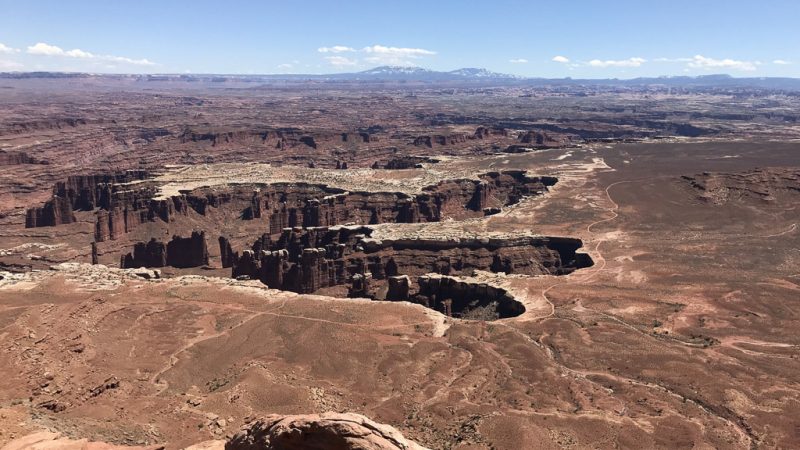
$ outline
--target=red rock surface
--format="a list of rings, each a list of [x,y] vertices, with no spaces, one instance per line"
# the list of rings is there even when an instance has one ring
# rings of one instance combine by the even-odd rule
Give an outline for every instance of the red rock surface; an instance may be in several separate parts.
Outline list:
[[[4,153],[0,179],[0,444],[43,430],[55,430],[65,438],[132,446],[219,446],[257,417],[324,413],[359,413],[429,448],[516,450],[522,448],[798,448],[798,373],[798,213],[796,192],[798,97],[789,93],[696,88],[669,92],[662,85],[625,89],[579,85],[497,87],[336,83],[257,84],[240,80],[204,81],[195,78],[78,76],[56,80],[7,78],[0,75],[0,147]],[[204,230],[209,263],[196,267],[118,269],[120,257],[154,238],[166,248],[173,236],[188,237]],[[250,255],[251,273],[263,271],[262,251],[273,252],[264,277],[287,278],[283,263],[311,269],[298,275],[304,294],[272,289],[259,281],[231,279],[232,264]],[[317,223],[372,231],[340,258],[307,236]],[[547,247],[557,235],[580,244],[595,264],[575,271],[561,248]],[[148,172],[144,179],[104,181],[93,174],[124,174],[129,170]],[[342,283],[330,285],[338,261],[354,269]],[[506,318],[495,313],[511,298],[525,309]],[[301,229],[285,245],[276,246],[289,223]],[[563,147],[529,150],[549,141],[565,143]],[[25,228],[28,209],[36,226]]]
[[[417,444],[404,438],[402,434],[390,426],[377,423],[361,415],[352,413],[339,414],[335,413],[322,413],[324,414],[286,416],[272,415],[256,421],[248,425],[225,444],[225,450],[400,450],[426,450]]]

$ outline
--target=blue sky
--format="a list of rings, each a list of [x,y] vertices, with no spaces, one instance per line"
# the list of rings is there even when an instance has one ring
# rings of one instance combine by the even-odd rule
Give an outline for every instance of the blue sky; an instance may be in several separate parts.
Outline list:
[[[80,1],[0,0],[0,71],[50,70],[137,73],[326,73],[358,71],[384,64],[415,65],[440,70],[475,67],[528,76],[597,78],[722,73],[738,76],[800,76],[800,0],[591,1],[587,0],[537,1],[496,0],[492,1],[413,0],[395,1],[282,1],[128,0]]]

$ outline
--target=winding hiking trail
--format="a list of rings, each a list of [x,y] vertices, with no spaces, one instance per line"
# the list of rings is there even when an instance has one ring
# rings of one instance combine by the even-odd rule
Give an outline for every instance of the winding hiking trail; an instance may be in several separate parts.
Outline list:
[[[690,403],[707,414],[723,421],[735,429],[742,443],[749,449],[756,449],[758,440],[745,420],[725,407],[720,411],[715,410],[720,408],[707,404],[701,399],[688,398],[669,387],[658,383],[654,383],[599,371],[573,369],[559,362],[552,348],[533,338],[509,323],[498,321],[497,324],[517,334],[543,351],[550,361],[561,370],[575,377],[596,385],[603,388],[603,385],[589,378],[591,376],[602,376],[665,393],[674,398]],[[550,314],[533,318],[532,321],[542,321],[552,318],[555,314],[555,305],[546,295],[555,287],[588,283],[605,270],[607,263],[600,250],[600,246],[609,239],[602,237],[595,242],[592,256],[597,258],[598,266],[589,273],[580,278],[573,279],[569,275],[567,280],[549,285],[541,291],[541,296],[550,305]],[[641,178],[614,182],[606,186],[603,190],[610,206],[603,209],[612,215],[609,217],[595,221],[586,226],[587,233],[593,234],[593,227],[605,223],[613,221],[619,217],[619,204],[615,202],[610,193],[610,189],[621,184],[641,181]],[[602,315],[646,337],[655,337],[611,315],[602,313]],[[620,415],[624,415],[626,409],[623,401],[619,399],[621,407]],[[796,228],[796,223],[788,230],[774,236],[782,235],[791,232]],[[679,343],[692,347],[696,346],[675,339]]]
[[[539,321],[552,317],[555,313],[555,307],[551,300],[547,297],[547,293],[555,287],[572,285],[573,284],[585,284],[596,276],[606,268],[606,260],[599,251],[600,245],[606,241],[606,238],[598,239],[592,251],[594,257],[596,257],[595,264],[599,261],[602,264],[595,268],[588,273],[584,274],[584,278],[576,280],[570,280],[571,275],[566,277],[566,281],[554,283],[543,289],[540,294],[543,299],[550,307],[550,313],[546,315],[532,318]],[[624,183],[633,182],[639,180],[623,180],[608,185],[604,190],[606,198],[610,202],[612,206],[608,208],[604,208],[604,212],[610,212],[613,216],[599,220],[587,225],[586,229],[587,233],[592,234],[592,227],[602,223],[613,221],[619,216],[618,212],[619,206],[610,196],[609,189],[616,185]]]

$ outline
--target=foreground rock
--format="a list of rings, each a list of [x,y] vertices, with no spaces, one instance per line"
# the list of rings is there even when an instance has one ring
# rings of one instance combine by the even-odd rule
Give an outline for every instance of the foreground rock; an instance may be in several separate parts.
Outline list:
[[[44,431],[31,434],[14,440],[2,447],[2,450],[124,450],[153,450],[164,447],[158,446],[129,446],[115,445],[102,442],[91,442],[86,439],[72,439],[62,436],[58,433]]]
[[[374,422],[366,417],[355,413],[331,413],[303,415],[270,415],[246,426],[228,441],[220,440],[205,441],[183,448],[187,450],[376,450],[428,450],[414,442],[406,439],[401,433],[391,426]],[[2,450],[148,450],[164,449],[162,445],[136,446],[123,446],[100,442],[93,442],[86,439],[71,439],[54,432],[43,431],[30,434],[16,439],[3,446]]]
[[[231,439],[225,446],[225,450],[262,450],[271,449],[292,450],[296,449],[331,450],[346,450],[350,449],[369,450],[424,450],[425,448],[404,438],[402,434],[391,426],[377,423],[362,415],[351,413],[325,413],[321,414],[280,416],[270,415],[249,425]]]

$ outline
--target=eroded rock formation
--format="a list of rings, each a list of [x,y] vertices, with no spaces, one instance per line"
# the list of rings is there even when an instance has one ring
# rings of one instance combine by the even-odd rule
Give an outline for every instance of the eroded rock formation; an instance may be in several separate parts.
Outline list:
[[[221,236],[218,239],[220,251],[220,257],[223,268],[228,268],[232,267],[235,262],[238,258],[238,254],[234,253],[227,237]]]
[[[682,176],[681,180],[688,183],[694,190],[697,198],[705,202],[716,205],[722,205],[729,202],[742,203],[753,203],[761,205],[772,203],[778,205],[796,202],[800,193],[800,169],[794,168],[758,168],[750,171],[729,173],[721,172],[706,172],[690,176]]]
[[[467,134],[457,133],[444,135],[425,135],[414,138],[413,145],[418,147],[422,146],[430,148],[437,146],[442,146],[453,145],[466,142],[468,138]]]
[[[49,226],[53,226],[72,223],[76,221],[69,198],[54,195],[52,199],[48,201],[41,207],[32,208],[27,210],[26,215],[26,228]]]
[[[75,222],[73,211],[83,210],[90,211],[99,208],[110,211],[114,208],[114,191],[121,191],[126,183],[137,180],[142,180],[150,175],[145,171],[128,171],[113,175],[102,175],[70,176],[65,181],[56,183],[53,188],[53,197],[41,207],[35,207],[28,210],[26,217],[26,228],[52,226]],[[149,192],[151,197],[155,192]],[[129,204],[131,199],[127,199]]]
[[[478,139],[483,139],[492,136],[508,136],[508,132],[506,129],[499,127],[486,127],[482,126],[477,128],[473,136]]]
[[[208,264],[208,251],[204,232],[195,231],[188,237],[173,236],[172,240],[166,244],[153,238],[148,243],[140,242],[135,244],[132,252],[121,257],[120,268],[161,267],[170,266],[179,268],[200,267]]]
[[[427,450],[404,437],[401,433],[391,426],[375,422],[364,416],[353,413],[324,413],[320,414],[285,416],[271,415],[249,424],[226,443],[225,450],[299,450],[303,449],[326,450]]]
[[[0,151],[0,166],[7,165],[39,164],[48,164],[48,161],[42,161],[24,152],[12,152]]]
[[[388,170],[400,170],[416,168],[421,168],[423,163],[436,163],[440,161],[430,157],[410,156],[403,156],[390,159],[386,163],[382,165],[377,162],[371,167],[375,169],[382,168]]]
[[[505,290],[485,283],[475,283],[456,279],[452,277],[432,275],[418,277],[419,292],[412,297],[412,301],[436,310],[448,316],[474,320],[493,320],[518,316],[525,311],[524,306]]]
[[[517,140],[519,144],[511,144],[501,151],[505,153],[523,153],[539,149],[559,148],[569,145],[571,141],[569,136],[561,134],[554,134],[538,131],[529,131],[519,135]]]
[[[405,301],[409,299],[410,289],[410,280],[408,275],[402,275],[398,276],[390,276],[387,278],[388,284],[387,294],[385,299],[389,301]]]
[[[284,228],[330,226],[345,223],[365,224],[435,222],[447,217],[459,219],[490,214],[527,196],[542,194],[558,180],[553,177],[530,177],[520,170],[485,173],[477,179],[448,180],[424,188],[417,196],[394,192],[349,192],[323,185],[299,183],[278,183],[215,189],[201,188],[167,198],[158,197],[158,187],[147,180],[147,171],[131,171],[116,175],[73,177],[55,186],[53,197],[44,206],[28,210],[26,226],[33,227],[75,222],[73,211],[96,211],[95,242],[117,239],[145,222],[162,221],[168,223],[193,212],[205,216],[214,213],[235,214],[241,220],[261,220],[272,235],[279,234]]]
[[[447,275],[470,274],[476,270],[533,275],[562,275],[592,264],[588,255],[576,251],[583,245],[579,239],[554,237],[528,237],[509,239],[474,239],[440,240],[413,239],[390,241],[381,241],[369,238],[373,230],[364,226],[338,226],[327,228],[287,228],[274,243],[265,235],[254,243],[251,250],[247,250],[233,263],[232,276],[259,279],[270,287],[302,293],[309,293],[329,286],[350,285],[354,296],[375,296],[370,287],[354,286],[354,278],[371,277],[362,284],[378,286],[372,280],[395,284],[399,281],[385,281],[399,275],[419,276],[431,272]],[[391,295],[402,299],[403,288],[397,284]]]

